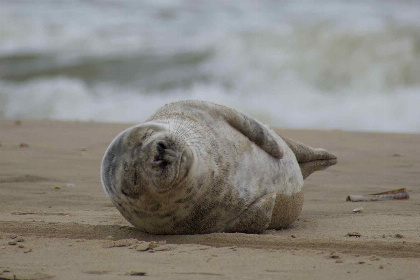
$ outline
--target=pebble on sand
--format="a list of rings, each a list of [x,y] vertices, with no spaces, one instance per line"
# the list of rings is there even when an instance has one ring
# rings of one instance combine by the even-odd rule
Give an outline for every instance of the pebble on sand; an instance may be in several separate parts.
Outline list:
[[[330,258],[335,259],[339,259],[340,257],[340,256],[334,253],[330,255]]]
[[[136,250],[139,251],[145,251],[149,250],[149,244],[151,243],[147,242],[143,242],[139,243],[136,247]]]
[[[350,232],[346,234],[348,235],[346,236],[351,237],[361,237],[361,234],[357,232]]]
[[[145,276],[146,274],[146,272],[142,271],[132,271],[127,275],[134,276]]]
[[[361,213],[363,211],[363,207],[357,207],[359,208],[354,208],[352,211],[352,212],[357,213]]]

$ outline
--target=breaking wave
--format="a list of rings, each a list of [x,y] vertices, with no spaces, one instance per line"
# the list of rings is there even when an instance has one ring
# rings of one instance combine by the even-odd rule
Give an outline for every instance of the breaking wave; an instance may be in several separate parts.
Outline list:
[[[0,117],[123,122],[141,122],[161,106],[172,101],[187,99],[198,99],[216,102],[242,110],[275,127],[405,132],[420,133],[420,11],[420,4],[414,1],[367,1],[363,2],[337,1],[260,1],[70,1],[0,1],[2,6],[0,13]]]

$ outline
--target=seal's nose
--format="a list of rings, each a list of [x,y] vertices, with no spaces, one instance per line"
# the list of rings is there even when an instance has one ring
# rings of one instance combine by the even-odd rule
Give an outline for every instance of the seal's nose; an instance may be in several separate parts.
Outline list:
[[[177,156],[178,158],[178,153],[172,148],[171,147],[167,141],[165,140],[159,139],[161,140],[158,140],[153,144],[155,148],[155,155],[153,160],[153,164],[156,165],[163,167],[176,161]]]
[[[168,149],[168,145],[166,141],[162,140],[160,140],[156,142],[156,148],[158,155],[158,157],[160,160],[163,159],[165,152],[166,149]]]

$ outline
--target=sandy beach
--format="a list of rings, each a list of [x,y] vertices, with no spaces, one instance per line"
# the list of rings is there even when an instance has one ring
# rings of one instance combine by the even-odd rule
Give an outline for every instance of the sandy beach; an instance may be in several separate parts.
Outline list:
[[[106,147],[118,133],[132,124],[110,124],[91,122],[72,122],[25,120],[0,120],[0,279],[134,279],[143,275],[147,279],[419,279],[420,271],[420,134],[363,133],[342,131],[296,130],[277,130],[280,134],[312,146],[325,148],[337,155],[339,163],[327,170],[313,174],[305,181],[304,191],[305,201],[300,217],[290,228],[277,231],[271,230],[259,235],[232,233],[178,236],[158,236],[142,233],[126,222],[107,197],[102,188],[99,176],[100,163]],[[368,202],[346,202],[347,195],[376,193],[406,187],[411,197],[407,200]],[[362,213],[353,213],[353,208],[363,207]]]

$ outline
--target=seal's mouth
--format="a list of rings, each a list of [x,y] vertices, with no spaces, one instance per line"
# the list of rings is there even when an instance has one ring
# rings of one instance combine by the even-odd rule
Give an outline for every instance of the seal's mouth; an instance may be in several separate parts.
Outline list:
[[[171,182],[164,186],[162,184],[158,189],[158,193],[163,193],[167,192],[172,189],[176,186],[182,184],[182,183],[188,175],[190,169],[189,166],[188,161],[190,160],[188,154],[187,149],[183,148],[180,152],[174,151],[174,156],[176,159],[173,167],[177,170],[176,171]]]
[[[150,154],[152,155],[149,162],[151,167],[153,179],[154,190],[159,193],[163,193],[168,191],[172,189],[177,182],[180,173],[182,169],[181,167],[183,155],[183,149],[180,150],[178,145],[174,140],[170,139],[165,135],[161,136],[157,139],[155,138],[150,144]]]

